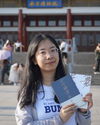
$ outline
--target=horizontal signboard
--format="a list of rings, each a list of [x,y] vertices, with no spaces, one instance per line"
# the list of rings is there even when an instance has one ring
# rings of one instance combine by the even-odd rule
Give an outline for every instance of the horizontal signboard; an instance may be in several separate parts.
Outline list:
[[[30,8],[53,8],[62,7],[62,0],[27,0],[27,7]]]

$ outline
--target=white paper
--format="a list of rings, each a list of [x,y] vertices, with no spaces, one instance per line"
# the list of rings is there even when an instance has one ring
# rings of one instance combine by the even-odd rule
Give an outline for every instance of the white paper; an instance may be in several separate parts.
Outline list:
[[[89,93],[90,92],[91,80],[92,79],[91,75],[77,74],[72,73],[71,75],[74,81],[82,96],[85,97],[85,95]],[[85,106],[84,104],[81,108],[83,108],[87,109],[88,105],[88,104],[87,102]]]
[[[83,96],[83,97],[88,93],[90,92],[91,80],[92,79],[91,75],[75,74],[71,74],[72,77],[76,85],[80,92]]]
[[[87,109],[87,102],[85,102],[81,99],[83,98],[81,94],[80,94],[76,96],[60,104],[63,106],[65,106],[70,104],[74,104],[78,107],[75,108],[82,108]]]

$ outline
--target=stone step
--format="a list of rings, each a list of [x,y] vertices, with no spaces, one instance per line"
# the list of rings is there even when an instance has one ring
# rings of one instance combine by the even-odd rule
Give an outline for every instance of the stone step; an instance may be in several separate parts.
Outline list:
[[[93,65],[95,62],[95,56],[94,52],[77,52],[79,53],[74,53],[74,54],[73,58],[74,56],[73,60],[74,64],[88,65]],[[72,56],[70,52],[68,55],[68,59],[70,63],[72,59],[71,55]]]
[[[100,73],[98,74],[93,74],[93,76],[92,76],[94,80],[98,81],[96,82],[100,84]]]
[[[72,72],[77,74],[81,74],[90,75],[92,76],[92,80],[91,84],[94,85],[100,85],[100,74],[94,74],[94,72],[91,65],[77,65],[74,64],[73,68],[72,66]]]
[[[93,77],[92,78],[92,85],[100,85],[100,74],[98,79]]]
[[[15,62],[20,63],[21,63],[25,64],[26,60],[26,54],[27,56],[26,52],[15,52],[17,53],[13,53],[13,63],[17,63]]]
[[[74,64],[73,67],[73,71],[74,73],[85,74],[93,74],[94,70],[93,72],[93,66],[91,65],[86,65]]]

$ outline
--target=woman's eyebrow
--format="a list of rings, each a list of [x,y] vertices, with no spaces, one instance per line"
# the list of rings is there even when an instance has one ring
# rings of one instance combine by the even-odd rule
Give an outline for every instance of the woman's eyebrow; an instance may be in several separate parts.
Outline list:
[[[41,48],[41,49],[38,50],[40,51],[45,50],[45,48]]]
[[[55,48],[57,47],[55,46],[51,46],[50,49]]]
[[[40,48],[39,51],[46,50],[46,48]],[[57,48],[54,46],[52,46],[48,49]]]

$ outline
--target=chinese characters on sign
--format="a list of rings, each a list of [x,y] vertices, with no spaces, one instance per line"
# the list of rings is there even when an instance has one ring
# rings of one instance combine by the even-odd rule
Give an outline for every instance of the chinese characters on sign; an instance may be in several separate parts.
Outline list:
[[[49,6],[49,8],[62,7],[62,0],[27,0],[27,7],[30,8],[48,8]]]

